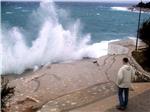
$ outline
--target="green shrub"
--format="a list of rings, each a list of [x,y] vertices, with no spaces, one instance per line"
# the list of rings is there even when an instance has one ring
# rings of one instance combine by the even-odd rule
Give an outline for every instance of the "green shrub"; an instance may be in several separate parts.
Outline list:
[[[9,87],[8,85],[9,81],[3,77],[1,77],[1,110],[2,112],[6,112],[6,104],[10,98],[14,95],[14,88],[16,87]]]
[[[140,53],[139,51],[135,52],[134,56],[136,54],[137,54],[136,58],[139,58],[137,60],[142,67],[145,68],[146,68],[146,70],[150,71],[150,17],[149,19],[143,22],[140,28],[138,34],[139,32],[139,38],[146,44],[146,48],[144,48]]]
[[[150,46],[150,18],[144,22],[143,23],[140,29],[139,30],[139,37],[142,41],[146,43],[149,48]]]

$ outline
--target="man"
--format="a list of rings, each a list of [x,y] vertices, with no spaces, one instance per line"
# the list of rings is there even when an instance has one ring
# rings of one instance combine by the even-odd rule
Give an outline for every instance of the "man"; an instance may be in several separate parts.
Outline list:
[[[121,110],[125,110],[127,108],[128,100],[129,89],[131,86],[132,77],[133,78],[135,78],[135,72],[133,68],[129,65],[129,61],[128,58],[123,58],[123,65],[119,70],[117,77],[117,81],[116,83],[118,87],[118,96],[120,105],[117,106],[117,109]]]

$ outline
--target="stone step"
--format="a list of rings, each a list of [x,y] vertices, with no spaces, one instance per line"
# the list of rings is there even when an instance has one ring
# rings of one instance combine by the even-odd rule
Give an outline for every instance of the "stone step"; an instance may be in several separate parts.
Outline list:
[[[50,101],[46,104],[42,106],[42,108],[37,112],[57,112],[68,111],[72,109],[78,108],[82,106],[88,105],[95,102],[103,99],[110,96],[115,94],[116,90],[114,83],[110,82],[104,82],[106,83],[97,84],[87,88],[80,90],[74,92],[64,96],[58,98]]]
[[[149,110],[150,104],[150,83],[134,83],[133,86],[134,90],[130,91],[129,98],[129,102],[127,110],[124,112],[150,112]],[[122,112],[116,109],[116,105],[118,105],[118,99],[117,95],[113,95],[111,96],[106,98],[93,103],[89,105],[83,106],[82,107],[71,110],[68,112]]]

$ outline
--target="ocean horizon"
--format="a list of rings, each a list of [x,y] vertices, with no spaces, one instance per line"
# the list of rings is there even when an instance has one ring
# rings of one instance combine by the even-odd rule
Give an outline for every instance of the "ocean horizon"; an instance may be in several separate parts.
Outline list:
[[[25,69],[38,67],[39,66],[52,63],[83,59],[85,57],[93,58],[97,58],[102,56],[107,55],[108,43],[116,40],[132,38],[136,38],[138,22],[138,11],[131,11],[127,9],[135,4],[125,3],[99,3],[95,2],[91,3],[87,2],[1,2],[1,21],[2,33],[0,45],[2,48],[2,74],[10,73],[14,73],[21,74]],[[142,22],[150,17],[150,12],[142,12],[141,21]]]

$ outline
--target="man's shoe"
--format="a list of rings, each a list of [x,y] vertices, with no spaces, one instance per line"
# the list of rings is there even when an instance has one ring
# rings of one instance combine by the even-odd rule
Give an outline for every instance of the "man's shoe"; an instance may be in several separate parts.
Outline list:
[[[125,110],[127,108],[125,107],[121,107],[121,110]]]
[[[122,107],[119,105],[116,106],[117,110],[118,109]]]
[[[122,106],[118,105],[115,107],[119,110],[125,110],[126,108]]]

